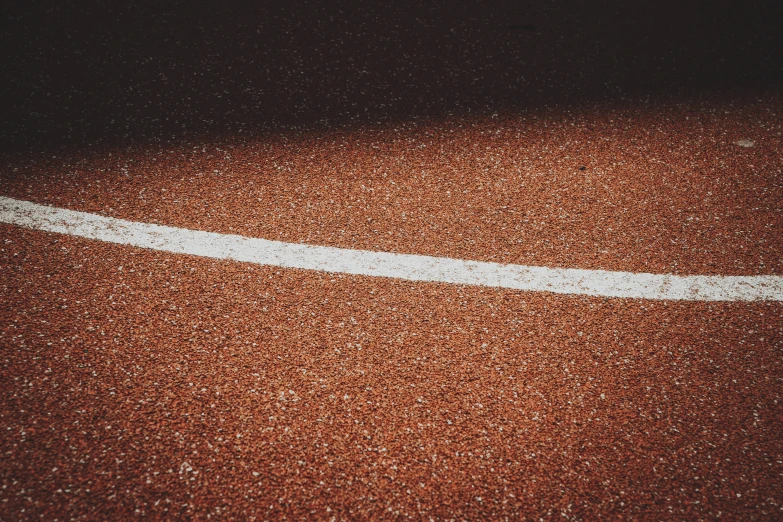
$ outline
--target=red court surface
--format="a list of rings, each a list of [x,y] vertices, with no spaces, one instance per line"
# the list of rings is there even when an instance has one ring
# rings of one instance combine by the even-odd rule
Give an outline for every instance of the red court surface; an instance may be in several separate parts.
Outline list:
[[[480,518],[528,515],[662,517],[773,516],[780,513],[782,308],[779,302],[723,303],[651,301],[558,295],[291,270],[157,252],[2,225],[3,461],[3,513],[98,518],[133,516],[300,518]],[[410,131],[379,154],[372,146],[376,135],[292,150],[281,159],[286,143],[229,145],[221,150],[133,151],[57,167],[53,159],[5,182],[6,194],[104,214],[201,229],[312,243],[513,262],[549,261],[572,245],[556,266],[728,274],[776,273],[780,260],[780,192],[773,153],[762,145],[747,150],[730,142],[713,146],[709,164],[731,164],[702,182],[716,203],[683,191],[687,180],[698,189],[697,168],[674,164],[687,154],[658,154],[675,177],[664,192],[685,197],[642,200],[650,160],[628,171],[605,166],[609,152],[579,149],[590,170],[575,170],[558,155],[531,154],[539,166],[522,172],[523,155],[513,139],[483,138],[493,128],[490,120],[470,137],[473,166],[496,158],[501,167],[472,178],[460,176],[468,167],[436,168],[468,151],[448,152],[453,143]],[[751,161],[758,168],[757,183],[731,184]],[[598,206],[626,208],[606,215],[607,224],[588,219]],[[760,142],[779,140],[777,132],[753,132],[749,122],[744,131]],[[546,193],[544,171],[569,181]],[[292,172],[263,178],[274,158]],[[442,153],[433,157],[417,148],[420,140]],[[548,147],[559,151],[570,136],[555,137]],[[747,229],[738,241],[729,241],[738,222]],[[601,142],[594,133],[582,131],[584,143]],[[548,226],[521,225],[514,215]],[[512,122],[495,125],[511,135]]]
[[[783,514],[783,301],[650,300],[559,294],[301,270],[150,250],[0,223],[0,520],[224,519],[229,520],[596,520],[775,520]],[[495,10],[483,20],[480,9],[455,12],[434,24],[425,11],[372,20],[380,43],[401,19],[404,42],[388,52],[395,72],[410,44],[464,31],[480,49],[448,55],[473,60],[454,69],[455,77],[412,56],[415,87],[433,87],[427,78],[453,78],[456,93],[440,111],[429,90],[406,106],[407,87],[377,87],[387,80],[372,48],[350,68],[348,47],[323,62],[352,79],[375,78],[365,91],[341,91],[339,81],[311,87],[321,94],[331,89],[370,108],[367,118],[339,120],[342,101],[302,108],[339,123],[277,119],[294,105],[292,90],[256,128],[240,109],[243,91],[228,85],[238,113],[187,106],[167,112],[172,99],[125,98],[143,117],[103,142],[90,133],[126,110],[85,112],[83,121],[63,108],[50,127],[9,109],[19,133],[9,132],[0,165],[0,196],[146,223],[304,244],[535,266],[682,275],[741,276],[783,275],[783,97],[768,85],[711,91],[680,79],[691,62],[652,61],[676,79],[679,95],[634,91],[631,95],[591,96],[570,91],[581,79],[597,90],[604,83],[591,68],[617,72],[621,65],[666,85],[653,68],[637,67],[636,56],[658,56],[642,43],[626,56],[601,22],[594,48],[575,15],[539,9],[527,17]],[[497,73],[521,60],[542,73],[514,106],[501,78],[486,84],[486,98],[461,97],[474,74]],[[161,139],[148,134],[158,110],[161,118],[215,118],[225,129]],[[504,49],[521,37],[532,49],[480,59],[490,43]],[[140,67],[152,44],[124,58]],[[743,60],[726,44],[726,71]],[[296,46],[269,59],[297,62]],[[20,90],[37,69],[32,64],[12,88]],[[56,109],[32,95],[19,105]],[[217,68],[230,79],[244,78],[222,62]],[[580,57],[586,60],[566,75],[563,66]],[[550,98],[560,80],[569,96]],[[188,82],[162,67],[181,90]],[[274,99],[275,81],[259,85]],[[31,36],[41,50],[51,36]],[[105,56],[93,49],[81,65]],[[309,10],[292,27],[308,27]],[[359,30],[357,42],[378,42]],[[600,61],[612,49],[617,63]]]

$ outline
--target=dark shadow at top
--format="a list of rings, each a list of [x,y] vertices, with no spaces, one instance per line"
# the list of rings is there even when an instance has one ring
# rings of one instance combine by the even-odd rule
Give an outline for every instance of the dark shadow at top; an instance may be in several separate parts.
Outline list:
[[[8,152],[190,139],[211,135],[260,134],[296,128],[322,128],[396,120],[517,110],[555,103],[576,103],[641,95],[679,96],[708,90],[779,89],[783,75],[783,37],[774,2],[671,1],[535,2],[490,1],[466,5],[448,0],[381,7],[369,2],[257,2],[231,7],[205,7],[206,2],[40,2],[26,0],[9,3],[3,11],[0,97],[2,101],[1,149]]]

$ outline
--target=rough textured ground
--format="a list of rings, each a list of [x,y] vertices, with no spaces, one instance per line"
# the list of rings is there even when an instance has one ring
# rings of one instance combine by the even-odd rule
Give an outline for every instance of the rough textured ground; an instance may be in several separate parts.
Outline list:
[[[746,275],[783,273],[783,157],[783,97],[770,96],[760,100],[725,100],[713,97],[674,104],[602,105],[579,109],[541,109],[531,114],[381,126],[329,132],[290,132],[277,137],[141,147],[19,160],[0,174],[4,195],[144,222],[314,244],[523,264],[683,274]],[[742,139],[754,141],[751,148],[735,144]]]
[[[779,303],[690,303],[573,297],[287,270],[154,252],[0,225],[0,520],[247,519],[641,519],[645,520],[780,519],[783,515],[783,305]],[[782,46],[771,4],[655,3],[637,12],[612,1],[601,6],[491,3],[464,7],[437,3],[381,9],[359,5],[270,4],[209,12],[172,2],[151,8],[132,3],[75,6],[11,2],[3,21],[2,106],[0,195],[140,221],[304,243],[546,266],[711,275],[783,274],[783,99],[780,94]]]
[[[141,514],[157,516],[304,517],[357,517],[478,518],[527,515],[664,517],[775,516],[780,513],[781,395],[781,304],[693,304],[561,297],[442,285],[419,284],[273,269],[148,252],[7,227],[3,228],[3,406],[3,513],[107,519]]]

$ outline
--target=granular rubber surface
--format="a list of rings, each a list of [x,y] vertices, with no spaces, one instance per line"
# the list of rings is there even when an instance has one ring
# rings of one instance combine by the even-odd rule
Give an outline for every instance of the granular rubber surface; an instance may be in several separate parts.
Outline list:
[[[94,519],[222,515],[231,518],[371,518],[400,516],[472,519],[565,514],[570,517],[714,518],[722,514],[779,514],[781,434],[781,305],[653,302],[528,294],[476,288],[307,273],[148,252],[4,226],[2,302],[16,304],[3,310],[3,366],[2,440],[5,513],[33,513],[52,519],[63,513]]]
[[[40,157],[15,164],[0,175],[7,196],[143,222],[313,244],[532,265],[682,274],[754,275],[783,273],[783,232],[781,158],[783,147],[783,97],[771,96],[759,101],[708,98],[669,106],[598,106],[580,111],[540,110],[535,115],[424,123],[336,132],[288,133],[274,139],[235,139],[222,143],[195,143],[104,151],[100,154]],[[735,143],[750,136],[755,146],[744,148]]]
[[[783,518],[783,302],[685,302],[586,297],[334,274],[176,255],[0,224],[0,520],[228,520],[596,520],[773,520]],[[363,4],[265,3],[216,11],[175,1],[152,8],[133,3],[87,2],[78,10],[66,3],[10,2],[0,30],[3,125],[0,129],[0,195],[147,223],[309,244],[540,266],[694,275],[782,275],[783,269],[783,99],[780,93],[783,44],[770,3],[655,2],[635,10],[624,3],[421,3],[384,8]]]

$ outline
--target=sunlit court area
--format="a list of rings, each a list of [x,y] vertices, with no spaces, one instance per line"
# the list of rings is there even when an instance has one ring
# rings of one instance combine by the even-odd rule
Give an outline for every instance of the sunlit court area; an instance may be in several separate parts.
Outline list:
[[[242,2],[55,2],[6,1],[0,15],[0,520],[779,520],[783,518],[783,33],[775,2],[524,2]]]

